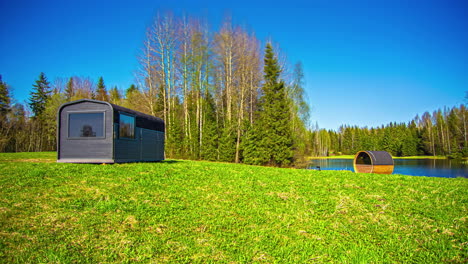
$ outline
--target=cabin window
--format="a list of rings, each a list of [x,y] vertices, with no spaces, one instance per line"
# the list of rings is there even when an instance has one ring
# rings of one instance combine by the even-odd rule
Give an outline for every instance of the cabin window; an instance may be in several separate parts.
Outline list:
[[[133,116],[128,115],[124,114],[120,114],[119,133],[119,137],[122,138],[134,139],[135,137],[135,117]]]
[[[69,123],[68,138],[104,138],[104,115],[103,111],[98,113],[69,113]]]

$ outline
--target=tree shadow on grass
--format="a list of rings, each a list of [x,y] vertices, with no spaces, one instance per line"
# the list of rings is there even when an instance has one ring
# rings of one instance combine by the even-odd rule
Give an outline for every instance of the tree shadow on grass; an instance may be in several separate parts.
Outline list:
[[[159,161],[134,161],[116,162],[112,163],[92,162],[75,162],[59,163],[62,164],[75,164],[80,165],[78,164],[98,165],[110,165],[110,166],[114,165],[133,164],[172,164],[184,162],[186,162],[182,160],[163,160]],[[56,162],[56,160],[52,160],[50,161],[41,161],[44,162]],[[25,160],[23,161],[27,161],[29,160]]]
[[[170,160],[172,159],[168,160],[156,161],[155,163],[171,164],[184,162],[185,161],[177,160]]]
[[[172,164],[184,162],[185,161],[179,160],[171,160],[172,159],[168,160],[152,161],[138,161],[122,162],[110,163],[106,163],[106,165],[110,165],[125,164]],[[94,163],[99,165],[101,163]]]

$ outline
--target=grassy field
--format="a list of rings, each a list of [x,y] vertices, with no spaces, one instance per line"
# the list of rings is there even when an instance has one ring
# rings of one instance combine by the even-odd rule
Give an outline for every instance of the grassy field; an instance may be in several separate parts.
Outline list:
[[[17,154],[0,154],[0,263],[120,263],[137,262],[166,263],[417,263],[468,262],[468,180],[461,178],[455,179],[393,175],[355,174],[350,172],[283,169],[220,163],[172,160],[156,163],[102,165],[54,163],[55,153],[21,153]]]

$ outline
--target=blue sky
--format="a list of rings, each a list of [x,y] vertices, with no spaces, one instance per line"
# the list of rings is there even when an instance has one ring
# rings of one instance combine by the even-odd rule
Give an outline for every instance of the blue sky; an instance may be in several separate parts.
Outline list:
[[[270,39],[279,44],[291,65],[300,60],[303,64],[306,77],[306,88],[311,106],[311,120],[322,128],[336,129],[342,124],[365,126],[376,126],[394,121],[407,122],[417,114],[463,103],[468,84],[468,1],[461,0],[419,1],[379,1],[248,1],[242,0],[233,2],[213,0],[195,1],[86,1],[39,1],[8,0],[0,2],[2,13],[0,17],[0,73],[13,90],[14,97],[20,102],[27,100],[34,81],[42,71],[52,81],[59,77],[81,76],[90,77],[96,81],[102,75],[108,88],[115,85],[124,90],[134,82],[134,72],[138,66],[136,58],[140,51],[145,31],[156,12],[172,11],[177,14],[184,12],[192,16],[206,17],[212,28],[216,29],[226,15],[232,16],[234,23],[240,24],[253,31],[263,43]]]

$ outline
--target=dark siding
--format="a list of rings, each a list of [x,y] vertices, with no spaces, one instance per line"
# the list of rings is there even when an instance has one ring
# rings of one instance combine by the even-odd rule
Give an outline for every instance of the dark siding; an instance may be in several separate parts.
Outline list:
[[[59,150],[59,159],[93,159],[98,160],[103,159],[107,160],[112,159],[113,129],[112,131],[113,112],[109,105],[95,102],[79,102],[79,103],[67,105],[62,108],[60,113]],[[105,139],[68,139],[68,113],[73,112],[88,112],[91,111],[105,111]]]
[[[137,127],[135,132],[136,136],[134,140],[126,139],[116,139],[114,144],[115,148],[115,158],[116,162],[144,161],[157,161],[164,160],[164,134],[163,132],[144,129]]]
[[[164,133],[157,131],[142,129],[142,150],[141,148],[142,157],[141,157],[143,161],[156,161],[164,159]]]
[[[116,161],[135,161],[140,160],[140,143],[141,138],[140,135],[140,128],[136,128],[135,131],[135,139],[115,139],[114,148],[115,146],[115,157]]]

